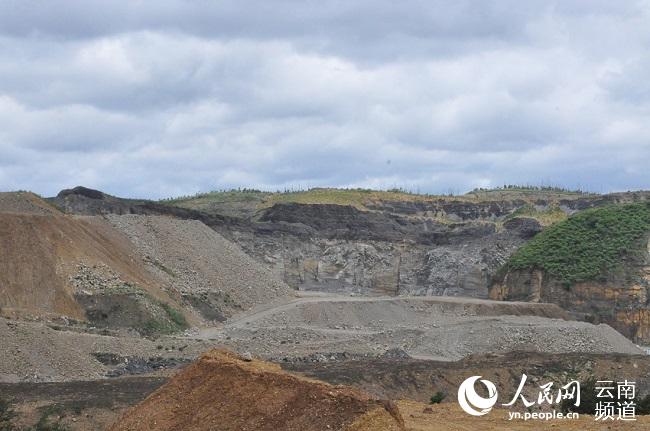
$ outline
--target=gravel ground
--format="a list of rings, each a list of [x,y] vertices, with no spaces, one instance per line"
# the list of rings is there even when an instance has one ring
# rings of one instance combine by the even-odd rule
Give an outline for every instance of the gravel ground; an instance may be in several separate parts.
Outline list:
[[[107,336],[67,330],[56,330],[42,322],[32,322],[9,320],[0,318],[0,382],[41,381],[63,381],[96,379],[103,378],[118,367],[106,365],[99,361],[96,354],[116,353],[123,357],[132,357],[145,358],[160,357],[168,359],[193,359],[214,345],[214,343],[168,337],[152,340],[126,334],[118,336]]]
[[[503,309],[504,303],[478,300],[416,297],[410,298],[339,298],[304,298],[286,305],[261,311],[233,319],[222,329],[205,329],[196,333],[195,337],[208,338],[242,352],[247,351],[268,359],[289,361],[318,358],[325,361],[344,354],[367,356],[380,356],[391,350],[403,351],[411,357],[449,361],[460,359],[470,354],[493,352],[497,353],[515,350],[541,352],[640,353],[639,349],[631,342],[607,325],[593,325],[588,323],[539,316],[548,313],[543,304],[530,304],[528,310],[520,303],[512,303],[512,312]],[[492,315],[489,310],[492,303],[504,315]]]
[[[123,215],[108,215],[108,219],[113,226],[126,234],[149,265],[151,270],[168,279],[175,290],[184,295],[204,296],[210,293],[218,295],[224,306],[230,309],[230,314],[285,297],[293,296],[293,292],[285,283],[277,279],[272,273],[242,251],[240,247],[226,239],[199,221],[177,219],[161,216]]]
[[[213,347],[223,347],[271,360],[286,362],[327,362],[345,359],[397,356],[448,361],[458,360],[471,354],[500,353],[514,350],[553,353],[579,352],[639,354],[640,350],[624,337],[608,326],[544,317],[550,311],[546,304],[512,304],[512,314],[502,308],[505,303],[457,298],[367,298],[307,297],[280,305],[265,305],[233,318],[224,325],[189,330],[183,334],[150,340],[125,332],[115,336],[84,332],[83,328],[62,326],[56,330],[43,321],[31,322],[0,319],[0,381],[10,382],[29,381],[57,381],[95,379],[122,374],[116,365],[100,361],[102,357],[131,358],[137,360],[136,369],[149,363],[182,363]],[[491,304],[504,315],[491,315]]]

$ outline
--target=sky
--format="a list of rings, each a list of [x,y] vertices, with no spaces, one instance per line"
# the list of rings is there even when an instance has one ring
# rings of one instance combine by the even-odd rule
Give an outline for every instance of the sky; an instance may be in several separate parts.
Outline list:
[[[268,190],[322,187],[404,188],[427,193],[462,193],[477,187],[493,187],[505,184],[557,185],[600,192],[650,189],[650,1],[583,0],[416,1],[368,0],[342,1],[73,0],[0,0],[0,190],[31,190],[50,197],[62,189],[82,185],[125,197],[161,198],[234,187],[248,187]]]

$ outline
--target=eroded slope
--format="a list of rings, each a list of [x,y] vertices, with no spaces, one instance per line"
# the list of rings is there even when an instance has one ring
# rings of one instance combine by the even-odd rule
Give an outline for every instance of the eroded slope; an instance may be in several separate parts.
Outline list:
[[[180,430],[194,431],[219,429],[224,431],[259,430],[313,431],[325,429],[357,431],[383,430],[387,431],[403,429],[403,420],[394,404],[378,400],[358,390],[346,387],[339,387],[289,374],[281,370],[278,366],[253,360],[248,362],[224,351],[215,350],[205,354],[195,363],[188,367],[138,405],[129,411],[112,427],[111,431]]]

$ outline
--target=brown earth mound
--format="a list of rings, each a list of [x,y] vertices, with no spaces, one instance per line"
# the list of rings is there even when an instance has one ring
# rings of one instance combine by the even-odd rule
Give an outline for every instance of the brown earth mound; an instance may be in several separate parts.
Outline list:
[[[85,320],[88,304],[81,306],[79,298],[91,296],[97,292],[82,291],[86,286],[80,279],[80,270],[108,272],[113,276],[113,284],[136,286],[142,294],[156,301],[174,304],[174,300],[160,288],[159,282],[142,264],[128,239],[102,220],[77,218],[60,213],[32,194],[26,193],[7,193],[0,198],[0,309],[3,315],[28,315],[36,317],[53,314]],[[96,290],[103,287],[95,283]]]
[[[343,386],[335,386],[286,373],[275,365],[255,360],[246,361],[226,351],[212,350],[184,370],[138,405],[129,411],[112,427],[111,431],[142,430],[184,430],[188,431],[211,430],[233,431],[252,430],[284,430],[288,431],[331,430],[385,430],[404,430],[403,421],[395,405],[391,402],[375,399],[358,390]]]

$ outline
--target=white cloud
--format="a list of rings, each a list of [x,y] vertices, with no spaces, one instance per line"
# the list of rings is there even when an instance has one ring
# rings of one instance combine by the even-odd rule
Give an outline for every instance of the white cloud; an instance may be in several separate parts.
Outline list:
[[[156,197],[231,186],[275,188],[328,185],[337,186],[408,187],[430,192],[464,191],[473,187],[515,182],[528,183],[551,182],[603,191],[647,187],[648,175],[642,164],[650,155],[648,55],[650,32],[642,23],[650,17],[648,3],[562,2],[370,2],[311,4],[307,2],[252,3],[247,7],[234,3],[167,2],[72,2],[58,11],[54,0],[38,10],[27,6],[0,11],[0,176],[6,189],[23,188],[51,195],[64,187],[82,184],[122,195]]]

